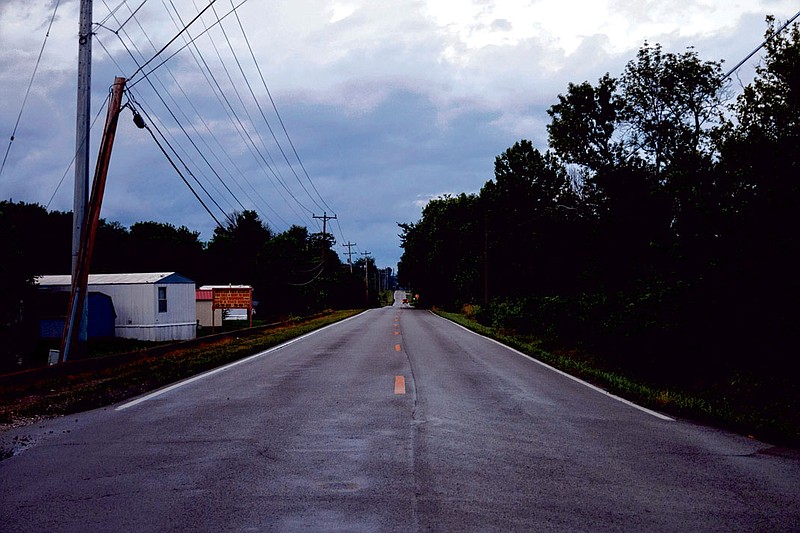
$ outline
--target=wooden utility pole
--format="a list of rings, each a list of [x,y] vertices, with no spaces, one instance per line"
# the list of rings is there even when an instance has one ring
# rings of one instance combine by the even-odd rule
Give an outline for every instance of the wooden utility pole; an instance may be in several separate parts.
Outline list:
[[[348,252],[346,253],[348,257],[348,262],[350,269],[351,274],[353,271],[353,267],[351,258],[354,253],[353,251],[352,253],[352,247],[356,245],[356,243],[352,243],[348,241],[348,243],[344,244],[343,243],[343,247],[347,247],[348,248]]]
[[[361,253],[365,258],[365,306],[369,308],[369,296],[368,275],[368,262],[369,256],[372,252],[366,251]]]
[[[329,216],[324,212],[323,216],[312,215],[312,218],[317,219],[323,219],[323,236],[322,253],[321,258],[324,264],[326,245],[325,240],[327,232],[326,230],[327,226],[327,220],[337,219],[337,215]]]
[[[74,186],[71,273],[74,280],[77,273],[78,258],[80,251],[80,243],[89,195],[90,116],[91,100],[92,21],[92,0],[80,0],[79,39],[77,93],[75,171]],[[84,304],[78,334],[80,343],[85,343],[87,339],[87,326],[86,307]]]
[[[118,76],[114,83],[108,107],[107,117],[99,151],[92,188],[91,196],[82,226],[79,250],[75,272],[72,277],[70,301],[63,334],[59,363],[67,360],[74,345],[86,308],[88,278],[96,233],[99,224],[100,214],[106,181],[126,79]]]
[[[488,213],[485,213],[484,228],[484,249],[483,266],[484,282],[483,293],[484,291],[483,300],[484,306],[488,306],[489,301],[488,278],[489,277],[488,270],[488,246],[489,234],[488,225],[489,221],[488,217]]]

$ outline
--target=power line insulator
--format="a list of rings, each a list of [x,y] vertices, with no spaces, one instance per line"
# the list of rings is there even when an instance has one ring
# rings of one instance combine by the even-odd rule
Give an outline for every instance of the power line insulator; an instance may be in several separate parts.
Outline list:
[[[140,129],[144,129],[145,128],[145,124],[144,120],[138,112],[134,111],[133,116],[133,121],[136,126]]]

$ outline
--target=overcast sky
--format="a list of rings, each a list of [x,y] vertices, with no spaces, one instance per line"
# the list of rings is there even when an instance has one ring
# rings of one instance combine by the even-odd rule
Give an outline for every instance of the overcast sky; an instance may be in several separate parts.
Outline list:
[[[330,223],[341,259],[346,260],[342,242],[357,242],[357,252],[371,252],[379,266],[396,266],[400,253],[397,222],[415,222],[428,199],[447,193],[476,192],[493,176],[494,157],[524,137],[545,151],[547,111],[570,82],[595,81],[607,72],[617,77],[645,40],[677,54],[692,46],[704,60],[723,60],[731,67],[762,42],[767,13],[784,22],[800,9],[797,0],[380,0],[250,0],[203,36],[199,34],[231,10],[231,0],[219,0],[142,72],[146,72],[185,44],[184,36],[196,37],[197,48],[188,46],[143,80],[130,53],[141,63],[152,57],[208,4],[207,0],[149,0],[128,20],[143,0],[93,0],[95,26],[92,117],[100,111],[115,76],[131,77],[131,94],[187,164],[174,160],[218,220],[234,210],[253,209],[277,232],[297,223],[317,232],[318,215],[335,213],[339,220]],[[72,210],[77,60],[78,0],[61,1],[0,182],[0,198],[37,203],[59,210]],[[210,239],[215,223],[145,130],[136,129],[125,109],[113,154],[102,216],[128,226],[137,221],[154,220],[201,231],[202,240]],[[6,149],[55,6],[55,0],[0,0],[0,157]],[[91,155],[95,159],[105,111],[92,132]],[[738,73],[742,83],[748,83],[760,53]],[[282,120],[277,118],[261,74]]]

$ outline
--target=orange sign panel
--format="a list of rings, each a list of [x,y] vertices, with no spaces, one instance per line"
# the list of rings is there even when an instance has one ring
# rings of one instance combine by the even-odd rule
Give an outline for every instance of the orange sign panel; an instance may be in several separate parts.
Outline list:
[[[212,305],[213,309],[251,309],[252,303],[252,288],[214,288],[212,297],[213,301]]]

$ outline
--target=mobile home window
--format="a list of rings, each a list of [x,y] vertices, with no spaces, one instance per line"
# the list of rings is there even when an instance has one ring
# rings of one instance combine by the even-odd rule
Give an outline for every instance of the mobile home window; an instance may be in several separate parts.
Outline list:
[[[167,312],[167,287],[158,287],[158,312],[163,313]]]

